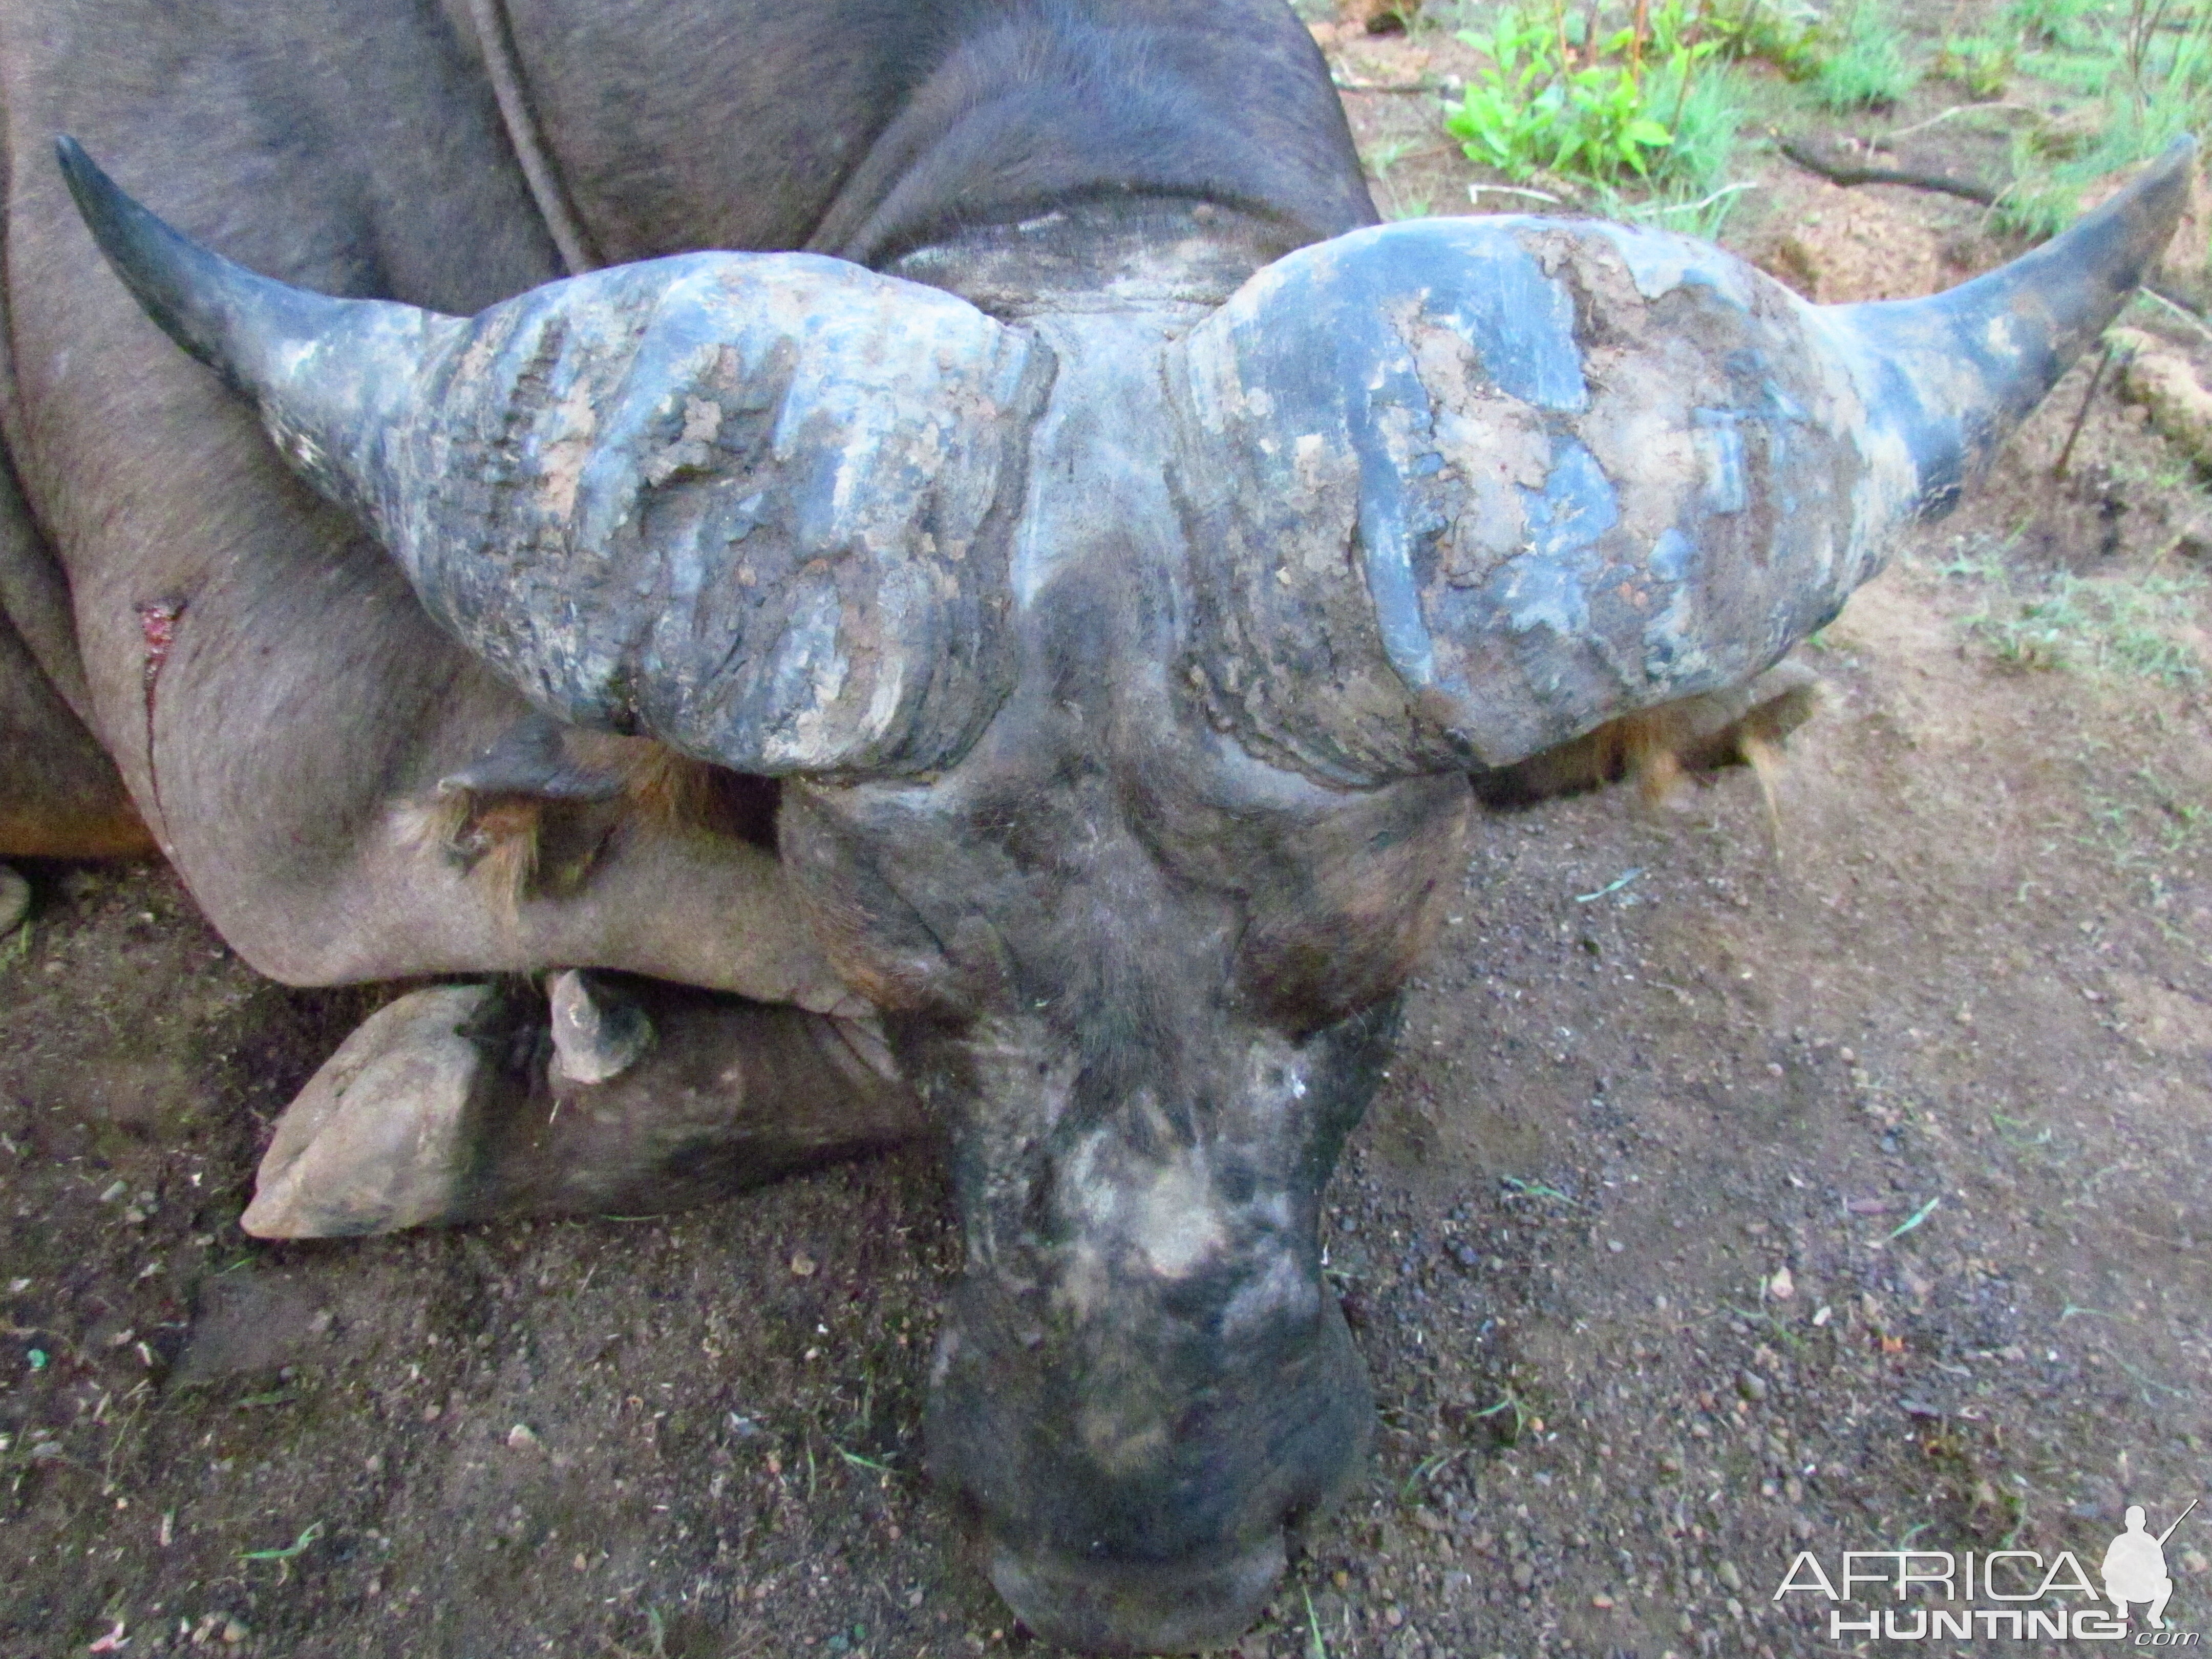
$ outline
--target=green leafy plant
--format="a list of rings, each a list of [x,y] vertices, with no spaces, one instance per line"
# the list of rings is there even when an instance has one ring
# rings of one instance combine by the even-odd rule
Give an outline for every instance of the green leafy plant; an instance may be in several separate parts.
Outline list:
[[[1633,198],[1618,188],[1601,191],[1598,206],[1607,216],[1642,222],[1710,240],[1719,236],[1734,206],[1754,185],[1747,182],[1729,183],[1727,176],[1740,126],[1745,118],[1744,94],[1736,72],[1729,65],[1708,64],[1679,81],[1674,70],[1662,70],[1653,77],[1651,106],[1663,112],[1674,140],[1650,179],[1637,181],[1642,190]]]
[[[1766,62],[1793,81],[1807,79],[1816,73],[1826,55],[1819,18],[1799,6],[1779,0],[1708,0],[1698,14],[1700,34],[1715,44],[1721,57],[1732,61],[1755,60]]]
[[[1547,18],[1510,8],[1498,13],[1489,31],[1463,30],[1460,39],[1485,53],[1489,64],[1468,84],[1457,106],[1448,106],[1444,125],[1470,158],[1522,180],[1540,172],[1607,185],[1628,179],[1648,180],[1665,173],[1677,137],[1662,116],[1670,98],[1678,113],[1686,101],[1698,63],[1717,49],[1717,42],[1696,39],[1680,0],[1669,0],[1629,27],[1597,40],[1581,19],[1569,20],[1562,4]]]

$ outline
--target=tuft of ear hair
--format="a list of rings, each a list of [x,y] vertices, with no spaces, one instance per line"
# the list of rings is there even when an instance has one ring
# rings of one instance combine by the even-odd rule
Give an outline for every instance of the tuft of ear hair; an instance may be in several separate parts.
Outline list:
[[[402,807],[400,830],[408,843],[431,850],[454,864],[509,917],[528,899],[566,896],[580,890],[617,836],[642,827],[657,832],[731,836],[772,846],[775,784],[684,757],[653,740],[579,731],[534,714],[525,716],[467,766],[441,779],[433,796]]]
[[[580,732],[571,734],[568,748],[580,763],[616,778],[627,812],[666,830],[735,837],[772,848],[775,810],[780,787],[774,781],[697,760],[653,740]]]
[[[398,813],[398,834],[406,843],[434,853],[461,871],[510,919],[525,898],[537,896],[545,817],[556,803],[542,799],[483,793],[464,788],[442,788],[429,799],[405,803]]]
[[[1771,824],[1779,831],[1774,791],[1786,738],[1817,709],[1820,682],[1808,668],[1787,659],[1743,686],[1669,702],[1615,719],[1568,743],[1509,766],[1474,775],[1477,796],[1492,810],[1515,810],[1557,796],[1582,793],[1632,779],[1644,805],[1652,810],[1676,803],[1686,780],[1703,779],[1728,766],[1747,763],[1759,780]]]

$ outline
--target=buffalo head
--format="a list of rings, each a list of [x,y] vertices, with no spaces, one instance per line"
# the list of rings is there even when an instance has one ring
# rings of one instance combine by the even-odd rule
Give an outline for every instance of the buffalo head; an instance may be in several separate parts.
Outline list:
[[[1326,1503],[1357,1466],[1370,1414],[1362,1370],[1319,1270],[1321,1189],[1390,1048],[1395,999],[1457,884],[1475,774],[1514,764],[1624,714],[1748,682],[1835,612],[1904,523],[1942,511],[2119,304],[2172,228],[2191,156],[2186,145],[2063,239],[1952,294],[1910,303],[1818,309],[1714,248],[1653,231],[1528,218],[1405,222],[1303,248],[1207,293],[1115,278],[983,311],[951,293],[807,254],[695,254],[605,270],[520,295],[471,320],[300,292],[227,264],[137,209],[66,143],[63,162],[95,235],[155,319],[250,398],[290,463],[372,526],[434,617],[560,720],[653,737],[696,758],[783,779],[781,857],[840,971],[881,1008],[896,1054],[948,1129],[968,1253],[932,1371],[933,1468],[979,1524],[1006,1598],[1047,1636],[1095,1649],[1188,1648],[1233,1638],[1270,1592],[1290,1522]],[[970,259],[944,253],[931,280],[1007,272],[1005,238]]]

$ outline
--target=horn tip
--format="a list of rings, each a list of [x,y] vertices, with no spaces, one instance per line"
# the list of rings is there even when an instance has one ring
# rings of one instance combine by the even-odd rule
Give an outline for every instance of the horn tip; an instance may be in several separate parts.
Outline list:
[[[2184,185],[2197,161],[2199,142],[2193,133],[2183,133],[2173,140],[2144,170],[2142,187],[2147,192]]]
[[[226,348],[224,306],[220,291],[227,283],[260,282],[182,235],[116,183],[72,135],[60,134],[54,140],[57,162],[80,214],[100,252],[150,319],[184,350],[220,373],[234,390],[246,390],[246,382]]]
[[[2144,167],[2122,195],[2125,198],[2157,204],[2154,210],[2168,207],[2178,217],[2185,198],[2190,177],[2197,164],[2199,143],[2194,134],[2185,133],[2178,137]]]
[[[102,226],[113,223],[118,200],[126,199],[119,189],[72,134],[58,134],[53,142],[58,166],[80,211],[99,234]]]

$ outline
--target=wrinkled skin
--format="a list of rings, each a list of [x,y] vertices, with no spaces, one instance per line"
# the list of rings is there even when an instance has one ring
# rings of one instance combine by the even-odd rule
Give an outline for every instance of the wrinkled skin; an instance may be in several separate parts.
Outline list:
[[[903,1067],[948,1123],[969,1256],[932,1374],[931,1464],[986,1526],[994,1581],[1031,1623],[1079,1645],[1185,1646],[1234,1636],[1280,1570],[1284,1525],[1323,1504],[1358,1463],[1370,1412],[1364,1376],[1320,1272],[1315,1218],[1322,1184],[1389,1051],[1395,996],[1435,928],[1473,808],[1463,777],[1419,778],[1369,791],[1335,791],[1258,761],[1215,732],[1167,671],[1180,533],[1166,484],[1123,441],[1144,429],[1164,319],[1063,317],[1044,329],[1060,359],[1040,463],[1099,481],[1116,510],[1039,498],[1053,568],[1022,606],[1020,686],[975,750],[929,784],[792,787],[783,805],[781,850],[836,964],[884,1009]]]

